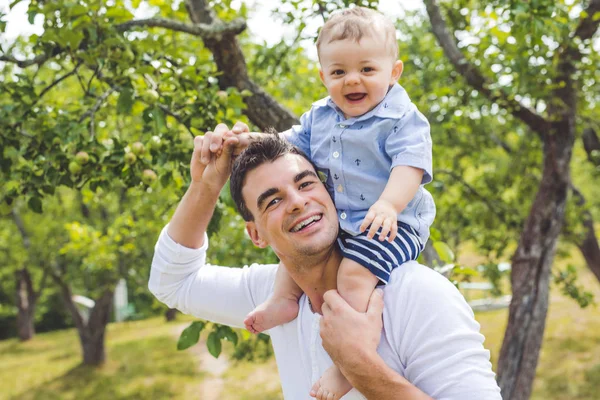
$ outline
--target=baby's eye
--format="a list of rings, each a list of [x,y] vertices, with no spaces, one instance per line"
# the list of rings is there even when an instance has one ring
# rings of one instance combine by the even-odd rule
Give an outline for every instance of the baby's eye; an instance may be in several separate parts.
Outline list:
[[[344,71],[340,69],[336,70],[335,69],[332,73],[332,75],[340,76],[344,74]]]
[[[370,67],[364,67],[363,70],[363,72],[373,72],[374,70],[374,68]]]

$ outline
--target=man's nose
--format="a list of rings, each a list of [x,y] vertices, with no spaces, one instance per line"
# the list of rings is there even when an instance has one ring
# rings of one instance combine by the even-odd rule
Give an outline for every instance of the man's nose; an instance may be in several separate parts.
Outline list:
[[[288,194],[288,212],[297,212],[303,210],[307,203],[307,199],[303,196],[301,192],[297,191],[293,191]]]

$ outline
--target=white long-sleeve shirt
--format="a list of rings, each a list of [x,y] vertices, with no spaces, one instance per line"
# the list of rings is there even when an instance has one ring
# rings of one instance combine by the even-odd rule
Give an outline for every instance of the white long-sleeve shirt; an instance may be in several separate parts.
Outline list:
[[[444,276],[411,260],[394,270],[384,290],[383,328],[378,353],[390,367],[431,397],[440,400],[501,400],[500,391],[496,383],[489,359],[489,352],[483,346],[484,337],[480,333],[472,311],[456,288]],[[265,301],[272,293],[277,265],[253,265],[242,268],[221,267],[206,264],[207,236],[201,249],[190,249],[175,243],[164,228],[156,245],[148,288],[159,300],[171,307],[200,318],[235,327],[242,327],[245,316],[257,306]],[[332,365],[332,361],[322,346],[319,330],[320,315],[312,312],[307,297],[303,295],[300,300],[298,317],[289,323],[274,328],[269,331],[279,371],[284,397],[289,400],[307,400],[313,383]],[[364,399],[354,388],[343,400]]]

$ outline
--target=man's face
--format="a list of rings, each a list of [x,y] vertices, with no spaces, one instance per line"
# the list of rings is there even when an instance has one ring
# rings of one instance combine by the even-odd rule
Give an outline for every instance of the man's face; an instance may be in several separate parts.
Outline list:
[[[392,58],[383,38],[375,38],[371,36],[364,36],[359,42],[349,39],[339,40],[323,44],[320,48],[319,55],[321,67],[320,74],[321,79],[334,103],[341,109],[346,118],[356,117],[365,114],[377,106],[384,98],[390,86],[398,80],[402,72],[402,62]]]
[[[254,243],[263,248],[270,245],[278,256],[288,259],[317,255],[321,252],[329,251],[335,242],[338,231],[338,223],[336,211],[328,192],[318,178],[311,164],[300,155],[286,154],[273,162],[264,164],[249,172],[246,177],[242,192],[247,207],[254,217],[254,221],[247,222],[247,230]]]

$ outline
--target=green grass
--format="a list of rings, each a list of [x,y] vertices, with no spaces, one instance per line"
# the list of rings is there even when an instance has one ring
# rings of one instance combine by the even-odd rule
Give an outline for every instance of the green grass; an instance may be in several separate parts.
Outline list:
[[[283,396],[277,371],[277,367],[274,358],[264,362],[239,362],[233,363],[223,376],[224,380],[224,389],[221,400],[252,400],[256,399],[267,400],[283,400]]]
[[[107,335],[107,362],[101,368],[82,367],[79,341],[75,329],[37,335],[33,340],[26,343],[10,340],[0,342],[0,380],[2,384],[0,399],[156,399],[163,398],[176,399],[192,398],[203,378],[191,353],[175,351],[176,341],[172,324],[165,324],[163,318],[109,325]]]

